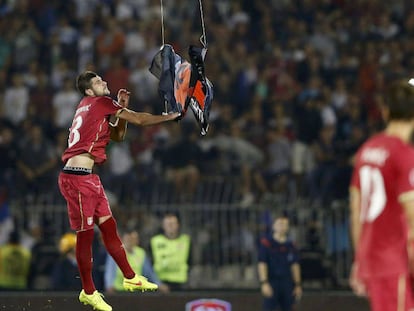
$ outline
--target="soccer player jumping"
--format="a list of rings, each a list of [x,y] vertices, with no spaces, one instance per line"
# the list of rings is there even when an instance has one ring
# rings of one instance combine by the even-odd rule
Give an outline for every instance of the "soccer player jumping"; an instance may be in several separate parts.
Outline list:
[[[350,279],[350,285],[357,295],[368,296],[372,311],[404,311],[413,310],[414,305],[411,279],[414,268],[414,149],[411,143],[414,126],[414,88],[405,81],[397,81],[390,85],[385,101],[383,112],[387,124],[385,130],[369,139],[357,152],[350,190],[350,208],[351,232],[355,253],[355,257]]]
[[[118,102],[109,97],[110,93],[106,82],[94,72],[87,71],[77,76],[77,88],[84,97],[79,104],[75,113],[72,124],[69,130],[68,147],[62,155],[62,160],[65,164],[58,180],[60,190],[66,201],[71,228],[76,231],[77,236],[76,251],[76,258],[83,288],[80,293],[79,298],[80,302],[90,305],[96,310],[111,311],[112,307],[103,300],[102,294],[96,290],[92,277],[92,245],[94,234],[94,225],[98,224],[105,247],[120,268],[124,276],[123,286],[128,291],[140,290],[157,290],[157,285],[149,282],[145,277],[135,274],[128,262],[123,246],[117,231],[116,222],[113,216],[99,176],[92,173],[94,164],[102,164],[106,159],[105,148],[111,139],[115,141],[122,141],[125,136],[128,122],[140,126],[153,125],[177,119],[181,114],[173,113],[166,115],[154,115],[147,113],[133,111],[127,108],[129,101],[129,92],[124,89],[119,90],[117,96]]]

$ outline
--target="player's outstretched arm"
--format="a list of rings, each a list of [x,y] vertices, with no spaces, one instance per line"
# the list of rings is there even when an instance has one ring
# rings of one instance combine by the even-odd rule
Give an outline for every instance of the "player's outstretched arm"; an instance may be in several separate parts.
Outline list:
[[[180,113],[173,113],[166,115],[154,115],[149,113],[141,112],[136,112],[131,110],[127,108],[118,111],[117,116],[119,119],[127,121],[135,125],[140,126],[148,126],[174,120],[180,117]]]

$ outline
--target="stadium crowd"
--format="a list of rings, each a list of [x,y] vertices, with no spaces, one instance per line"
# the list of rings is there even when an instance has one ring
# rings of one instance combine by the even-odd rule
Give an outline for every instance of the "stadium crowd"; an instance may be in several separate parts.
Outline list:
[[[317,206],[347,197],[353,154],[363,141],[383,127],[379,109],[382,99],[381,93],[389,80],[398,77],[412,77],[414,68],[414,10],[408,1],[359,0],[355,1],[333,0],[218,0],[203,2],[209,48],[206,60],[206,73],[214,85],[214,100],[210,117],[210,131],[205,137],[200,137],[198,127],[190,113],[178,123],[148,128],[130,128],[124,143],[109,146],[109,161],[99,169],[104,185],[125,205],[149,195],[157,183],[168,182],[177,195],[166,199],[175,202],[190,202],[197,199],[194,194],[210,178],[219,176],[226,180],[236,181],[234,201],[246,207],[276,193],[288,202],[300,198],[307,198]],[[112,93],[125,86],[132,92],[131,105],[134,110],[162,113],[163,104],[158,95],[158,82],[148,70],[151,60],[162,44],[159,0],[16,0],[0,1],[0,219],[8,213],[1,211],[6,202],[63,202],[57,188],[57,175],[62,166],[60,156],[66,145],[68,129],[80,97],[75,87],[75,76],[87,68],[98,72],[113,88]],[[171,0],[164,2],[166,42],[172,45],[177,53],[186,57],[189,44],[197,44],[202,31],[197,0]]]

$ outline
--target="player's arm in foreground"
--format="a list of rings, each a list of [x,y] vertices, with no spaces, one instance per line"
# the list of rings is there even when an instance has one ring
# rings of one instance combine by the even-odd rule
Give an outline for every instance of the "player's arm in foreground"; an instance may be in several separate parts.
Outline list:
[[[404,210],[408,227],[408,239],[407,243],[409,260],[410,273],[414,275],[414,194],[410,193],[410,197],[407,197],[403,199],[402,200],[400,196],[400,202],[402,203]]]
[[[351,238],[353,247],[354,255],[354,261],[352,265],[350,278],[349,282],[351,287],[356,295],[361,296],[366,296],[366,290],[365,286],[358,276],[358,263],[355,258],[361,231],[360,212],[361,207],[360,198],[360,190],[354,187],[350,187],[350,222]]]
[[[360,193],[358,189],[354,187],[350,187],[350,212],[351,220],[350,218],[351,224],[351,238],[354,252],[356,251],[360,235],[361,228],[360,217]]]

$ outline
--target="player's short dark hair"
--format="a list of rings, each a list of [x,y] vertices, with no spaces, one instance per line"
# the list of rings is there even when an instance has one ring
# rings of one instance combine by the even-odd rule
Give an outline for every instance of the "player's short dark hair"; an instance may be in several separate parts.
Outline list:
[[[389,111],[389,120],[399,120],[408,121],[414,118],[414,86],[410,85],[407,80],[398,80],[392,83],[391,83],[387,90],[385,98],[385,104]]]
[[[82,73],[77,77],[77,79],[76,84],[77,88],[82,95],[86,95],[85,92],[87,89],[91,88],[91,81],[93,78],[99,76],[94,72],[90,71],[86,71]]]

